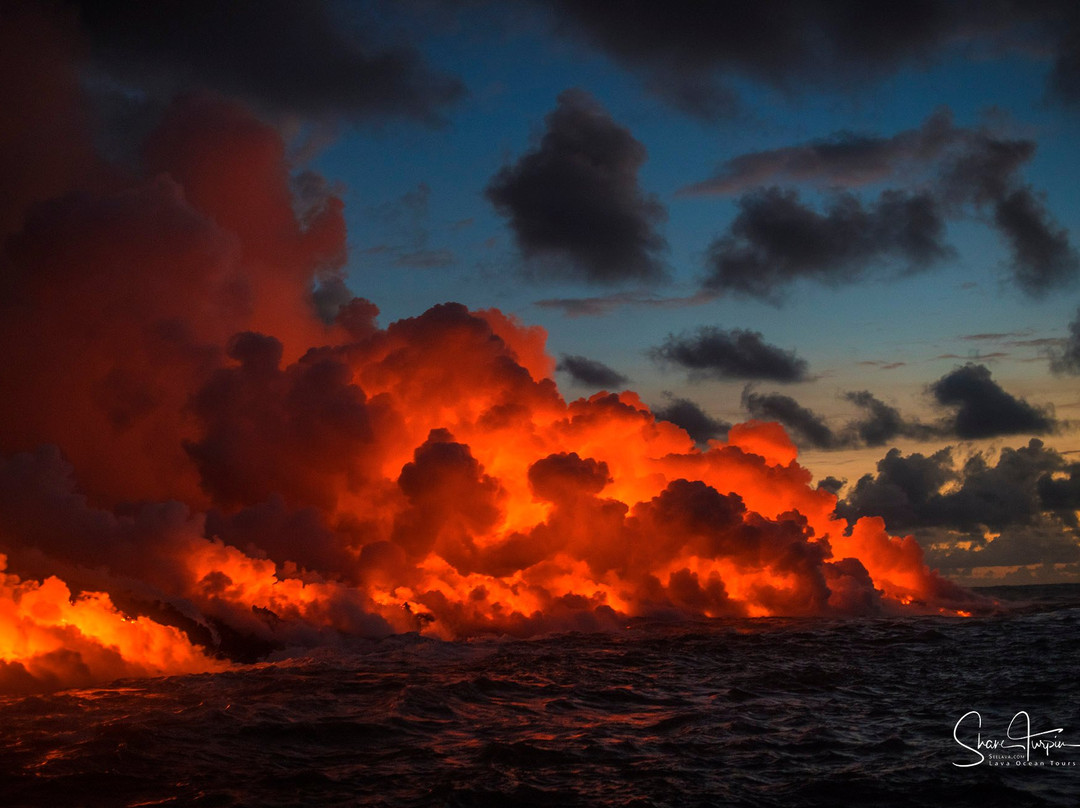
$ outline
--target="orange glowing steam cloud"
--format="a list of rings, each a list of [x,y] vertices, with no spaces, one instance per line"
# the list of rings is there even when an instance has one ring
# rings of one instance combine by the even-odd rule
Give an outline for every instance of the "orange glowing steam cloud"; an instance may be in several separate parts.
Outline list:
[[[660,421],[630,391],[565,402],[554,384],[543,332],[495,310],[475,311],[450,303],[380,328],[374,303],[354,298],[329,323],[315,315],[312,284],[334,282],[346,254],[341,200],[330,194],[300,199],[293,190],[281,135],[232,101],[207,97],[179,98],[143,147],[141,175],[106,165],[78,127],[78,91],[68,52],[57,47],[0,49],[7,74],[33,69],[44,87],[20,125],[0,131],[0,161],[34,153],[39,172],[17,171],[0,222],[0,379],[0,547],[11,571],[0,579],[0,690],[29,690],[81,685],[124,676],[211,671],[285,647],[418,630],[447,639],[483,632],[526,634],[560,629],[617,627],[634,617],[876,614],[916,609],[955,612],[973,597],[929,571],[915,540],[890,537],[878,518],[850,524],[834,516],[835,496],[814,487],[781,426],[745,423],[702,451],[674,424]],[[41,149],[56,129],[66,132],[61,153]]]

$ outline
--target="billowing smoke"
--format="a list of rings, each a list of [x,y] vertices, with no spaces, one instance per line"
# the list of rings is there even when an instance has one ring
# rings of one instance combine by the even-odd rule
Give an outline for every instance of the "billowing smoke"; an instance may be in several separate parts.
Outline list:
[[[9,170],[75,117],[76,93],[68,104],[5,117],[0,156],[20,209],[4,212],[0,332],[0,545],[7,571],[0,580],[0,689],[23,691],[85,684],[121,676],[215,670],[280,649],[416,630],[441,637],[622,626],[628,618],[674,614],[694,617],[889,613],[909,608],[957,611],[973,597],[929,571],[915,540],[890,537],[879,518],[839,519],[834,494],[813,485],[782,427],[764,421],[732,426],[725,441],[694,435],[651,412],[632,392],[565,401],[552,380],[556,364],[545,352],[546,334],[495,310],[472,311],[451,302],[383,327],[373,302],[340,298],[345,238],[341,201],[326,191],[297,205],[281,135],[235,102],[199,93],[178,98],[143,145],[141,173],[109,167],[75,129],[59,155],[43,154],[39,173]],[[76,87],[66,52],[38,47],[0,53],[49,62],[56,85]],[[44,42],[63,41],[47,15],[37,16]],[[312,296],[319,281],[335,295]]]

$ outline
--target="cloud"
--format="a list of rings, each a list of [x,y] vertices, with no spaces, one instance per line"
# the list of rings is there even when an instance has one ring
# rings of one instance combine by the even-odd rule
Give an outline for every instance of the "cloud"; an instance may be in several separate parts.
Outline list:
[[[710,377],[722,379],[770,380],[784,382],[804,381],[808,379],[808,363],[791,351],[786,351],[765,342],[761,333],[742,329],[724,330],[704,325],[693,332],[679,335],[669,334],[664,343],[650,350],[651,357],[657,362],[677,365],[689,371],[691,379]]]
[[[1024,447],[1003,449],[994,463],[986,454],[976,453],[958,465],[950,446],[928,457],[917,453],[906,456],[894,448],[877,464],[877,473],[863,476],[836,510],[848,519],[872,513],[883,517],[889,530],[912,530],[928,550],[928,561],[947,570],[966,569],[983,566],[1011,566],[1050,562],[1071,562],[1080,559],[1080,536],[1075,512],[1080,505],[1080,464],[1065,462],[1064,457],[1035,438]]]
[[[432,71],[412,46],[374,42],[371,32],[379,30],[371,14],[353,22],[326,0],[298,3],[281,0],[221,4],[212,0],[164,0],[152,3],[124,0],[104,2],[68,0],[77,11],[81,28],[89,39],[92,59],[96,67],[125,84],[167,98],[179,90],[209,89],[243,99],[263,110],[316,117],[333,116],[360,120],[402,117],[433,122],[464,93],[459,80]]]
[[[898,409],[879,399],[867,390],[845,392],[841,398],[862,410],[862,416],[851,419],[841,428],[832,428],[824,417],[798,403],[793,397],[775,393],[757,393],[748,385],[742,395],[742,405],[754,419],[780,422],[791,432],[799,445],[828,450],[881,446],[901,437],[917,440],[940,438],[978,439],[1013,434],[1041,434],[1055,431],[1058,426],[1051,411],[1038,408],[1012,396],[991,379],[989,369],[970,363],[949,373],[929,386],[928,390],[939,407],[954,411],[930,424],[904,417]]]
[[[560,94],[556,108],[546,117],[546,129],[537,147],[494,175],[485,193],[500,214],[508,218],[518,246],[539,279],[573,279],[602,284],[614,284],[630,280],[657,280],[665,275],[659,255],[667,245],[655,228],[667,218],[665,209],[655,197],[642,192],[636,175],[647,157],[644,147],[588,94],[575,88]]]
[[[950,110],[942,109],[930,116],[920,127],[886,137],[839,132],[829,138],[783,148],[740,155],[727,161],[716,176],[682,189],[681,194],[725,194],[745,192],[738,202],[739,212],[726,233],[714,241],[708,254],[706,288],[777,300],[781,288],[802,277],[828,284],[857,283],[872,269],[892,265],[911,271],[926,269],[954,253],[944,241],[944,221],[977,215],[998,230],[1011,254],[1010,268],[1016,285],[1032,298],[1074,283],[1080,275],[1080,256],[1032,188],[1020,181],[1019,170],[1035,154],[1036,142],[1008,137],[988,125],[973,128],[955,127]],[[777,182],[817,185],[835,189],[822,213],[802,203],[795,191],[758,187]],[[834,192],[888,180],[903,186],[884,191],[874,204],[864,203],[849,193]]]
[[[739,201],[739,211],[727,234],[714,241],[708,251],[706,289],[740,294],[777,301],[781,289],[797,279],[808,279],[831,285],[855,282],[878,265],[892,265],[902,271],[921,271],[951,255],[953,250],[943,243],[944,221],[936,201],[929,194],[886,191],[869,207],[848,192],[834,196],[823,214],[803,204],[796,192],[770,188],[743,196]]]
[[[442,268],[452,265],[455,260],[453,252],[447,249],[423,249],[400,254],[394,259],[393,266],[422,269]]]
[[[900,436],[922,439],[932,437],[936,432],[935,428],[905,419],[898,410],[875,397],[868,391],[851,391],[844,394],[843,398],[863,409],[866,413],[863,418],[852,421],[846,428],[847,433],[857,438],[858,442],[866,446],[880,446]]]
[[[1080,15],[1076,14],[1074,5],[1069,25],[1064,28],[1064,33],[1060,40],[1050,78],[1049,83],[1052,94],[1061,101],[1071,105],[1080,104]]]
[[[601,0],[536,0],[553,11],[556,32],[583,40],[640,76],[655,95],[687,114],[710,120],[738,113],[739,105],[734,83],[749,80],[793,94],[810,88],[846,91],[875,82],[906,65],[916,65],[957,53],[982,55],[1010,51],[1028,55],[1037,49],[1055,60],[1049,88],[1059,99],[1080,100],[1077,16],[1069,3],[1055,2],[1025,5],[962,4],[939,0],[876,9],[871,15],[862,4],[818,2],[761,6],[722,2],[702,4],[687,0],[636,4],[632,12]]]
[[[1042,434],[1054,431],[1057,425],[1050,410],[1035,407],[1007,392],[992,380],[990,370],[984,366],[969,363],[950,372],[932,384],[930,390],[938,404],[957,409],[950,425],[955,435],[964,439],[984,438],[1012,434]]]
[[[1013,253],[1012,267],[1015,280],[1022,290],[1032,297],[1044,296],[1048,291],[1074,283],[1080,275],[1080,256],[1070,243],[1067,230],[1057,227],[1047,210],[1027,187],[1013,191],[996,203],[994,215],[995,223],[1010,245]]]
[[[600,1],[551,0],[561,31],[581,37],[627,67],[644,73],[649,86],[683,111],[707,119],[732,110],[733,92],[726,80],[734,74],[791,90],[806,84],[831,86],[850,84],[853,77],[875,77],[935,45],[946,32],[948,20],[936,2],[868,16],[857,7],[820,4],[763,7],[720,3],[700,4],[684,0],[659,4],[638,4],[633,13]]]
[[[1051,369],[1054,373],[1063,374],[1080,374],[1080,308],[1078,308],[1074,319],[1069,325],[1069,335],[1064,341],[1063,347],[1059,350],[1051,352]]]
[[[779,183],[807,183],[829,187],[855,187],[892,178],[903,169],[922,169],[958,138],[951,111],[946,108],[933,113],[919,128],[901,132],[891,137],[885,137],[842,131],[825,138],[798,145],[740,155],[725,162],[715,177],[681,188],[677,195],[722,194],[740,193],[755,187]]]
[[[535,301],[533,305],[542,308],[560,309],[565,317],[601,316],[624,306],[635,306],[655,308],[679,308],[700,305],[716,299],[720,294],[704,290],[700,290],[692,295],[683,297],[663,297],[651,292],[636,291],[612,293],[608,295],[579,298],[554,298]]]
[[[742,400],[743,406],[752,417],[759,420],[778,421],[794,433],[797,443],[823,449],[834,449],[843,444],[843,440],[839,438],[821,417],[801,405],[792,397],[780,394],[767,394],[755,393],[748,387],[743,391]]]
[[[616,388],[626,385],[629,381],[628,377],[618,372],[601,362],[578,355],[564,355],[555,370],[568,373],[575,384],[597,388]]]
[[[709,416],[701,407],[691,400],[666,394],[668,402],[665,406],[653,409],[654,414],[658,420],[670,421],[685,430],[696,443],[703,444],[711,439],[720,438],[731,428],[731,424]]]

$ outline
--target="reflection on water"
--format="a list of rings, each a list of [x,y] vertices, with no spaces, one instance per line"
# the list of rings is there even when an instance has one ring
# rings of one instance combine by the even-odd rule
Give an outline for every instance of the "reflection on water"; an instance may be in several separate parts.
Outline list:
[[[955,768],[951,762],[969,760],[952,738],[953,725],[967,710],[979,709],[988,727],[1026,709],[1039,729],[1062,727],[1080,743],[1080,707],[1075,690],[1078,609],[1060,600],[993,617],[843,620],[775,619],[635,625],[618,634],[562,634],[526,641],[496,639],[448,644],[409,635],[216,674],[125,682],[122,686],[0,701],[0,788],[4,805],[194,806],[355,804],[377,806],[780,806],[996,804],[1073,806],[1080,791],[1080,769]]]

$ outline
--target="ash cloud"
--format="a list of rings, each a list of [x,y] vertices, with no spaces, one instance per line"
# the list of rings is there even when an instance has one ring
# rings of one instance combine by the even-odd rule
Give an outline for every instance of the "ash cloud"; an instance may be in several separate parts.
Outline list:
[[[664,343],[650,350],[650,356],[658,363],[675,365],[688,371],[692,380],[701,378],[763,380],[786,382],[806,381],[809,377],[807,362],[796,355],[794,351],[787,351],[766,342],[760,332],[739,329],[725,330],[710,326],[703,326],[694,331],[676,335],[670,333]]]
[[[824,419],[802,406],[792,397],[780,394],[765,394],[753,392],[749,387],[743,391],[742,405],[753,418],[769,421],[779,421],[793,433],[797,443],[823,449],[838,449],[844,442],[827,424]]]
[[[664,406],[652,409],[657,419],[671,422],[685,430],[696,443],[705,445],[709,440],[723,437],[731,429],[731,424],[708,415],[699,405],[689,399],[666,394],[668,401]]]
[[[625,386],[629,381],[628,377],[618,372],[601,362],[578,355],[563,355],[560,362],[556,365],[556,370],[568,373],[575,384],[596,388],[606,388],[611,389]]]
[[[546,117],[546,127],[538,146],[501,170],[492,178],[485,193],[498,212],[507,218],[518,246],[538,280],[573,279],[599,284],[616,284],[627,281],[655,281],[666,274],[659,256],[667,246],[656,227],[666,219],[666,210],[659,201],[639,188],[637,173],[646,158],[645,148],[587,93],[573,88],[560,94],[556,108]]]
[[[19,173],[8,237],[0,245],[0,373],[10,394],[0,397],[0,549],[12,569],[0,579],[0,633],[35,642],[0,674],[40,689],[84,685],[124,676],[221,670],[230,664],[210,654],[251,662],[275,650],[421,630],[443,637],[624,625],[632,615],[875,614],[902,611],[911,592],[937,604],[969,602],[971,597],[927,570],[914,543],[888,536],[872,519],[849,525],[832,517],[833,496],[813,488],[779,425],[755,423],[731,427],[726,444],[692,452],[684,432],[656,418],[632,391],[563,401],[553,380],[543,332],[494,309],[476,313],[451,302],[380,328],[374,303],[346,296],[340,275],[346,247],[342,199],[311,177],[297,185],[282,134],[236,100],[195,92],[171,103],[126,171],[103,168],[86,125],[51,141],[78,117],[79,65],[55,22],[40,21],[46,33],[26,47],[0,48],[1,86],[44,64],[56,72],[40,85],[53,93],[40,108],[35,94],[11,93],[13,126],[0,122],[0,136],[29,151],[0,152],[4,166],[44,143],[62,152],[37,175]],[[710,373],[805,378],[806,362],[764,343],[759,334],[706,329],[685,339],[679,358]],[[1049,499],[1069,502],[1073,489],[1055,477],[1046,489]],[[741,591],[725,587],[729,568],[747,572]],[[17,38],[0,25],[0,42],[18,46]]]
[[[91,56],[97,67],[120,82],[165,98],[180,90],[209,89],[243,99],[263,110],[304,116],[364,119],[410,118],[433,123],[465,93],[458,79],[434,72],[411,45],[376,41],[374,14],[350,8],[349,16],[362,15],[360,20],[349,20],[344,10],[325,0],[219,3],[212,0],[164,0],[152,3],[124,0],[102,2],[66,1],[77,13],[80,27],[89,40]]]

